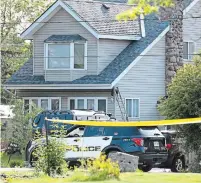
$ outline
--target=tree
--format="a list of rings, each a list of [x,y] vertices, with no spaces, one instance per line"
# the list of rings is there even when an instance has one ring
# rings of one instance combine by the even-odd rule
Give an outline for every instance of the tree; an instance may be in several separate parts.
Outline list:
[[[172,82],[168,87],[168,97],[166,100],[162,100],[160,106],[159,104],[159,109],[160,113],[168,119],[190,118],[199,117],[201,116],[201,51],[200,54],[194,57],[194,64],[187,64],[183,67],[178,70],[177,75],[173,78]],[[201,166],[198,165],[200,163],[201,159],[201,124],[193,124],[189,125],[178,126],[181,135],[184,139],[185,144],[185,148],[189,151],[193,151],[198,155],[196,162],[198,167],[200,167],[195,170],[201,172]]]
[[[117,15],[117,19],[120,20],[133,20],[135,19],[142,14],[145,15],[147,15],[153,13],[157,13],[162,6],[162,8],[173,7],[174,5],[174,0],[128,0],[128,4],[131,5],[135,5],[130,9],[125,11]]]
[[[21,99],[17,99],[15,96],[11,97],[9,104],[11,107],[13,115],[14,115],[12,119],[11,118],[6,126],[4,133],[6,133],[7,134],[2,134],[1,137],[3,142],[10,143],[18,144],[20,151],[22,154],[23,156],[25,152],[25,148],[29,140],[30,140],[33,138],[33,134],[32,129],[33,131],[32,125],[32,121],[35,117],[37,114],[41,112],[41,109],[32,104],[31,109],[31,111],[27,111],[25,110],[30,106],[24,107],[23,100]]]
[[[44,1],[38,0],[0,0],[1,23],[1,37],[0,41],[1,45],[1,78],[2,84],[17,70],[23,65],[26,60],[31,57],[32,53],[32,46],[31,42],[27,42],[19,37],[20,32],[21,32],[49,6],[53,0]],[[1,91],[1,92],[4,98],[6,93]],[[3,99],[2,102],[6,102]]]

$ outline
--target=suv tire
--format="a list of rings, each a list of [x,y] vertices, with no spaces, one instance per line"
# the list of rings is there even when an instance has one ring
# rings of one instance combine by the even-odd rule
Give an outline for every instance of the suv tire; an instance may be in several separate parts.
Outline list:
[[[185,170],[185,166],[184,159],[181,157],[175,157],[172,163],[171,170],[173,172],[181,172]]]
[[[141,166],[138,168],[144,172],[149,172],[153,167],[153,165],[152,164],[148,164],[144,166]]]

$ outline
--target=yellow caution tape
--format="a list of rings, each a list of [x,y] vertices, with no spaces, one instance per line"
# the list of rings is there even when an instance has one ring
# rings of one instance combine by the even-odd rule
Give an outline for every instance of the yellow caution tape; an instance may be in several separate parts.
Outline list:
[[[190,124],[201,123],[201,118],[195,118],[179,119],[167,120],[149,121],[137,121],[125,122],[107,121],[78,121],[66,120],[52,119],[48,119],[46,118],[45,120],[58,123],[69,124],[77,125],[90,126],[99,126],[116,127],[122,127],[139,126],[156,126],[173,125],[179,125]]]

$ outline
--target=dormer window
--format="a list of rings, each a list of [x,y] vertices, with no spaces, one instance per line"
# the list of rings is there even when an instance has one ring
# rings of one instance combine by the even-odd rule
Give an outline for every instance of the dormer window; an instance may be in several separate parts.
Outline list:
[[[68,70],[81,69],[85,70],[87,67],[87,42],[85,39],[78,35],[54,35],[45,40],[45,50],[46,70]]]

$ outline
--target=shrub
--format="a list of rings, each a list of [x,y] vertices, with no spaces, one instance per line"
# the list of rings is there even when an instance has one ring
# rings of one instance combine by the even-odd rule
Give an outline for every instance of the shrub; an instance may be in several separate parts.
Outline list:
[[[71,180],[72,181],[101,181],[109,179],[119,179],[120,171],[119,167],[117,163],[113,162],[109,159],[107,159],[105,155],[101,155],[100,157],[94,160],[87,160],[87,162],[81,162],[82,166],[81,167],[76,169],[74,174],[72,175]]]
[[[21,161],[11,161],[10,163],[10,167],[13,168],[18,167],[22,167],[23,166],[23,162]]]
[[[64,159],[64,154],[66,150],[65,146],[62,142],[55,138],[50,138],[49,141],[48,146],[40,144],[33,154],[34,158],[38,159],[34,163],[35,168],[36,172],[44,172],[45,174],[52,175],[64,175],[67,171],[67,164],[65,160]]]

